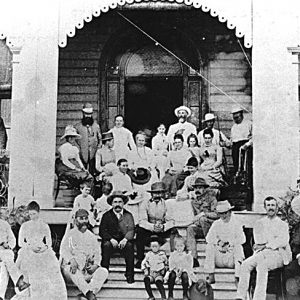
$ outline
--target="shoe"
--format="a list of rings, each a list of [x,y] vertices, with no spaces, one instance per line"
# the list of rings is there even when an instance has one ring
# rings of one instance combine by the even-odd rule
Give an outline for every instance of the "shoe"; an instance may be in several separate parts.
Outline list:
[[[149,297],[148,300],[155,300],[155,298],[153,297]]]
[[[206,281],[210,284],[214,284],[215,282],[215,277],[213,273],[210,273],[212,274],[208,274],[210,275],[208,276]]]
[[[173,296],[169,296],[168,299],[169,300],[174,300],[174,297]]]
[[[125,278],[127,279],[126,280],[128,284],[133,284],[135,281],[133,276],[129,276]]]
[[[141,265],[142,261],[138,260],[135,265],[135,268],[140,269],[141,269]]]
[[[89,300],[97,300],[95,295],[92,291],[88,291],[86,295],[86,298]]]
[[[199,261],[195,258],[193,260],[193,268],[201,267],[200,266]]]

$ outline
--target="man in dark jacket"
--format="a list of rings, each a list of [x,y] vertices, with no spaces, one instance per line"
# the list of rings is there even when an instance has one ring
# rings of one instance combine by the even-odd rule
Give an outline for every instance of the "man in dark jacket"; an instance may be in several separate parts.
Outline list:
[[[100,226],[100,235],[102,239],[101,247],[102,249],[102,259],[101,266],[109,270],[110,259],[112,252],[119,251],[124,256],[126,264],[126,269],[125,276],[128,283],[134,283],[134,248],[133,244],[134,232],[134,220],[132,214],[122,207],[127,203],[128,199],[121,191],[114,191],[111,196],[108,196],[107,203],[113,207],[103,215]]]

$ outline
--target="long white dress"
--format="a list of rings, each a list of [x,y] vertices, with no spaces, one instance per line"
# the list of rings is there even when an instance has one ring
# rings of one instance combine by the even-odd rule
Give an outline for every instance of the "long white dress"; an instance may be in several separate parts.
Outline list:
[[[64,280],[61,273],[59,263],[51,246],[52,242],[50,230],[49,226],[41,220],[33,221],[32,220],[22,224],[19,234],[19,245],[21,248],[18,254],[17,265],[24,275],[24,279],[31,284],[29,288],[20,294],[15,296],[14,299],[31,300],[67,300],[67,292]],[[48,246],[48,249],[41,253],[37,253],[32,250],[31,247],[41,246],[45,244]]]

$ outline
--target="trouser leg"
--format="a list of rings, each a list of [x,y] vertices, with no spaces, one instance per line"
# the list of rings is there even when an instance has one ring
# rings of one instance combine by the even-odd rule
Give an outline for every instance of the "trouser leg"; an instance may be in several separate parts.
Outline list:
[[[122,253],[124,256],[126,264],[126,270],[125,274],[127,278],[128,277],[134,276],[134,248],[133,243],[128,241],[125,246],[123,250],[122,249]]]
[[[168,284],[169,297],[173,297],[174,285],[175,285],[176,277],[176,273],[173,271],[171,271],[169,275]]]
[[[205,273],[209,273],[210,274],[215,272],[215,262],[216,250],[214,245],[212,244],[207,244],[206,247],[205,256],[206,254],[204,268]]]
[[[114,249],[110,241],[103,241],[101,245],[102,253],[102,257],[101,266],[109,270],[110,260],[110,258],[112,254],[114,251]]]
[[[204,216],[199,219],[199,223],[202,229],[204,236],[205,238],[211,226],[214,221],[215,220],[208,219],[208,218]]]
[[[197,254],[196,239],[197,235],[201,232],[202,232],[201,228],[193,224],[193,225],[188,226],[187,231],[187,249],[192,252],[191,253],[194,258],[197,259]]]
[[[91,291],[90,287],[81,271],[77,270],[75,274],[72,274],[70,271],[68,266],[65,267],[65,272],[67,276],[71,278],[72,281],[85,296],[90,289]]]
[[[151,231],[145,229],[138,226],[137,229],[136,241],[137,253],[137,259],[140,261],[142,261],[144,257],[144,253],[145,245],[147,241],[150,237],[152,233]]]
[[[146,291],[149,297],[153,297],[153,294],[151,286],[151,281],[149,277],[147,276],[145,277],[144,278],[144,283]]]
[[[162,281],[160,280],[156,280],[155,283],[160,293],[162,298],[164,299],[166,298],[164,286]]]
[[[101,289],[105,281],[108,277],[108,271],[106,268],[100,267],[93,273],[93,274],[92,278],[89,284],[89,288],[93,293],[97,294]]]
[[[2,261],[0,264],[0,296],[3,300],[7,289],[9,279],[9,275],[6,267],[4,263]]]
[[[183,272],[181,276],[182,285],[183,289],[183,296],[187,296],[188,292],[189,282],[189,280],[187,272]]]

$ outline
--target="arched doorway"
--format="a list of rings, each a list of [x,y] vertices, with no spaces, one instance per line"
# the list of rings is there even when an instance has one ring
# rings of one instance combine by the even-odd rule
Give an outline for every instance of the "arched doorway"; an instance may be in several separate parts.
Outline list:
[[[110,46],[108,53],[103,52],[102,62],[101,97],[100,109],[102,120],[107,120],[106,124],[102,124],[102,127],[107,129],[113,127],[114,115],[121,114],[125,115],[126,126],[135,133],[139,130],[146,128],[155,131],[158,124],[162,122],[168,126],[176,121],[173,109],[180,105],[188,105],[193,111],[192,120],[197,126],[202,115],[202,83],[201,78],[171,54],[155,44],[148,38],[133,30],[123,33],[117,32],[106,44]],[[167,28],[166,25],[158,24],[156,32],[154,28],[150,29],[159,35],[159,41],[166,45],[178,56],[197,70],[202,70],[202,64],[199,53],[190,40],[174,28]]]

